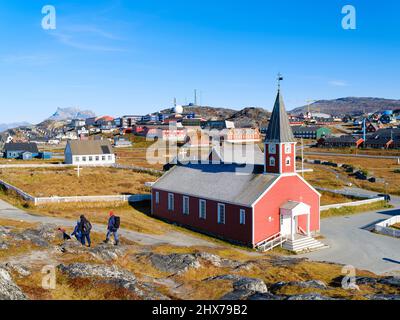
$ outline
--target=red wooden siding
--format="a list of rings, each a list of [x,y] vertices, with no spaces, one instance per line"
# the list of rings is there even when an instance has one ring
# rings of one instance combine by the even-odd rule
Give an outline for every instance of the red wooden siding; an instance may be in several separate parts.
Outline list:
[[[311,218],[310,231],[319,231],[319,195],[314,191],[313,191],[298,175],[283,177],[270,189],[268,193],[264,195],[254,207],[254,244],[258,243],[279,232],[280,232],[280,207],[288,201],[295,201],[302,202],[311,206]],[[306,216],[299,217],[299,225],[306,231],[307,223]]]
[[[252,245],[252,208],[243,207],[231,204],[225,204],[225,224],[218,224],[217,209],[218,203],[224,203],[211,200],[203,199],[206,200],[206,219],[200,219],[199,214],[199,202],[200,198],[189,196],[189,215],[183,215],[183,195],[179,194],[174,194],[174,211],[168,211],[168,192],[155,189],[152,190],[152,203],[153,215],[160,218],[178,223],[182,225],[190,227],[202,232],[247,245]],[[246,213],[246,225],[240,225],[240,209],[244,209]],[[156,205],[156,192],[159,192],[160,203]]]
[[[291,143],[290,145],[291,147],[291,152],[290,154],[286,154],[285,151],[285,144],[282,144],[281,147],[280,153],[282,156],[282,173],[294,173],[296,169],[295,168],[296,163],[295,162],[295,144]],[[288,156],[290,159],[290,164],[288,167],[286,164],[286,160]]]
[[[279,148],[279,144],[276,144],[276,154],[270,154],[269,151],[269,146],[267,143],[265,146],[265,156],[266,172],[271,173],[279,173],[279,163],[280,159]],[[275,166],[270,166],[270,158],[271,156],[275,158]]]

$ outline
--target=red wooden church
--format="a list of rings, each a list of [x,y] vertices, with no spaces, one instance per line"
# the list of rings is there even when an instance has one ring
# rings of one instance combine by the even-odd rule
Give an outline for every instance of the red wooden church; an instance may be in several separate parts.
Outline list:
[[[264,156],[258,148],[260,154],[253,156],[251,171],[244,174],[241,169],[244,165],[231,161],[224,161],[224,157],[220,157],[220,162],[213,161],[175,166],[157,181],[152,187],[152,215],[222,239],[266,250],[277,245],[282,245],[289,250],[298,251],[321,248],[323,244],[311,237],[320,231],[320,194],[296,172],[296,142],[290,127],[281,92],[279,89],[266,136]]]

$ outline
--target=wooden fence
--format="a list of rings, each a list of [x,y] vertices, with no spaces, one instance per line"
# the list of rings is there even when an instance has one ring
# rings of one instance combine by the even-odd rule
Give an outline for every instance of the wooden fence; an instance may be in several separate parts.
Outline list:
[[[61,197],[57,196],[49,197],[35,197],[12,185],[4,181],[0,180],[0,185],[1,185],[8,190],[11,190],[17,193],[20,197],[26,201],[31,202],[36,206],[41,204],[58,203],[88,202],[127,202],[131,203],[151,200],[151,194],[127,195],[110,195],[88,196],[83,196]]]

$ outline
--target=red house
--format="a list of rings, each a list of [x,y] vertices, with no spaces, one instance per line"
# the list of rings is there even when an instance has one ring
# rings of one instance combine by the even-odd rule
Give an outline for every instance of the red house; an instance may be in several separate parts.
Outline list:
[[[254,157],[246,164],[240,164],[223,162],[218,164],[214,161],[175,166],[154,184],[152,190],[152,214],[157,217],[229,241],[265,250],[281,244],[289,250],[298,251],[325,247],[322,243],[311,237],[320,231],[320,194],[296,172],[296,143],[289,122],[281,94],[279,90],[265,140],[265,152],[261,162]]]

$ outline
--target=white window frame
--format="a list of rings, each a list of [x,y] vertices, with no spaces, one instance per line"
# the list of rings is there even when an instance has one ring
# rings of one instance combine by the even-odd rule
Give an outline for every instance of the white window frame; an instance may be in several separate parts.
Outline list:
[[[272,157],[272,155],[269,159],[269,166],[275,167],[274,166],[276,165],[276,161],[275,157]]]
[[[206,220],[207,214],[207,210],[206,206],[207,204],[206,200],[200,199],[199,202],[199,218],[205,220]],[[202,208],[202,204],[204,207],[204,213],[203,215]]]
[[[169,193],[168,196],[168,211],[173,211],[174,209],[174,195],[173,193]]]
[[[285,154],[290,154],[292,153],[292,149],[291,144],[285,144]]]
[[[187,196],[183,196],[182,207],[182,213],[185,215],[189,215],[190,211],[190,198]]]
[[[217,209],[218,207],[217,212],[218,224],[226,224],[226,209],[225,204],[219,203],[218,202]],[[223,216],[222,214],[223,212]]]
[[[276,145],[274,144],[269,144],[268,147],[269,154],[276,154]]]
[[[245,225],[246,223],[246,210],[244,209],[240,209],[240,225]]]
[[[157,205],[160,204],[160,194],[157,190],[157,192],[155,192],[155,202]]]

